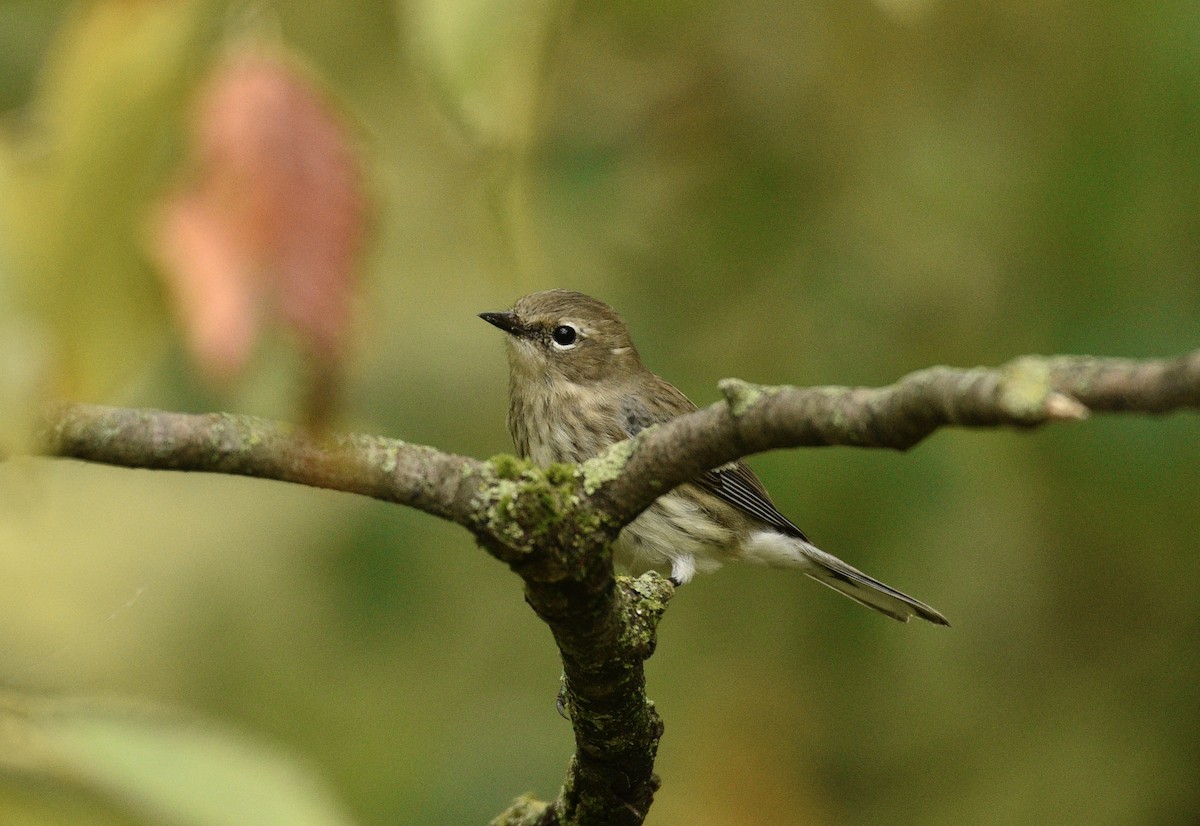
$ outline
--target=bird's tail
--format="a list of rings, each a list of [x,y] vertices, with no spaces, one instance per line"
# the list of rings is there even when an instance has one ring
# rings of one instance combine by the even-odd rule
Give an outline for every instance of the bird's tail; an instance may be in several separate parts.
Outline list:
[[[866,606],[903,622],[907,622],[914,615],[935,624],[949,626],[948,620],[937,610],[865,574],[837,558],[805,542],[802,552],[808,564],[803,565],[804,572],[813,579]]]

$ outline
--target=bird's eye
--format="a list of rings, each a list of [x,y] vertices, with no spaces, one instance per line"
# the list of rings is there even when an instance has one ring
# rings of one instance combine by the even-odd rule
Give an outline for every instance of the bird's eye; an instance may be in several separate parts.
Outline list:
[[[575,328],[569,325],[559,325],[552,330],[551,337],[555,344],[561,347],[568,347],[574,344],[577,340],[577,332]]]

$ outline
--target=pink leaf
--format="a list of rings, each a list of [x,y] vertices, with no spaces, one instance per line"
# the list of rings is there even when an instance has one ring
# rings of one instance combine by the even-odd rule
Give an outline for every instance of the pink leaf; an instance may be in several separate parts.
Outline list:
[[[154,242],[195,359],[210,376],[227,380],[244,368],[265,320],[278,319],[297,334],[318,386],[323,394],[336,383],[348,331],[355,270],[363,241],[367,213],[356,149],[350,129],[314,83],[289,60],[252,50],[228,59],[212,73],[196,109],[194,140],[196,175],[189,185],[172,194],[160,212]],[[328,408],[331,399],[313,403]]]

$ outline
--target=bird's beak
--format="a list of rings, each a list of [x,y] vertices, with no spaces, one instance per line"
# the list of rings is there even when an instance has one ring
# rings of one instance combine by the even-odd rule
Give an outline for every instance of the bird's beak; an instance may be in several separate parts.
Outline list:
[[[511,312],[488,312],[480,313],[479,317],[496,327],[514,336],[522,336],[527,333],[527,329],[521,322],[520,318],[515,313]]]

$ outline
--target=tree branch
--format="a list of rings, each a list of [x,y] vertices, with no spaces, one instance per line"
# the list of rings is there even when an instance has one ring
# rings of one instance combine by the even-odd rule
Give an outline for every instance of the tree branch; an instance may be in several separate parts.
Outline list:
[[[945,426],[1033,428],[1050,422],[1083,420],[1092,412],[1129,412],[1159,414],[1178,409],[1200,409],[1200,349],[1189,354],[1166,360],[1137,360],[1066,356],[1024,356],[998,368],[931,367],[909,374],[888,387],[874,388],[760,386],[729,378],[719,383],[726,400],[642,432],[629,444],[609,450],[623,457],[596,504],[623,524],[633,519],[661,494],[707,470],[751,454],[784,447],[853,446],[906,450]]]
[[[654,651],[656,626],[674,589],[656,574],[634,580],[614,576],[609,547],[618,529],[607,515],[595,510],[584,495],[581,471],[566,466],[544,470],[503,455],[484,462],[386,438],[354,435],[317,439],[294,427],[252,417],[223,414],[195,415],[75,404],[51,410],[40,435],[40,451],[46,454],[132,468],[209,472],[258,477],[359,494],[414,507],[469,528],[483,547],[523,577],[527,602],[550,627],[560,651],[564,670],[564,708],[570,712],[577,748],[558,798],[551,806],[526,800],[503,816],[508,823],[573,824],[641,824],[659,783],[652,771],[662,724],[645,692],[644,661]]]
[[[661,494],[711,468],[756,452],[782,447],[840,445],[908,449],[943,426],[1032,428],[1048,422],[1084,419],[1093,411],[1157,413],[1200,406],[1200,350],[1175,359],[1142,361],[1065,356],[1020,358],[998,369],[936,367],[912,373],[891,386],[877,389],[766,387],[731,379],[720,383],[725,401],[648,429],[581,465],[538,468],[504,455],[481,461],[387,438],[355,435],[316,439],[292,427],[254,418],[223,414],[193,415],[81,405],[62,406],[48,413],[41,435],[41,453],[127,467],[238,474],[354,493],[414,507],[468,528],[483,547],[523,577],[527,602],[550,627],[562,654],[565,704],[574,729],[577,748],[558,798],[550,804],[522,798],[494,821],[498,824],[641,824],[659,783],[652,769],[663,725],[645,693],[643,661],[654,651],[656,627],[674,587],[653,573],[635,580],[613,576],[611,545],[619,530]]]
[[[41,453],[130,468],[206,472],[256,477],[357,494],[410,506],[474,530],[476,517],[473,501],[484,466],[481,461],[383,437],[348,435],[317,439],[297,427],[254,417],[219,413],[199,415],[70,403],[49,410],[39,437]]]

